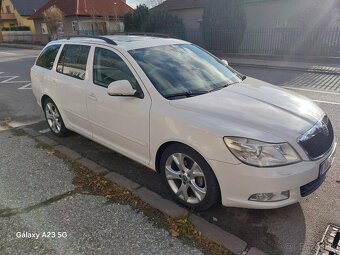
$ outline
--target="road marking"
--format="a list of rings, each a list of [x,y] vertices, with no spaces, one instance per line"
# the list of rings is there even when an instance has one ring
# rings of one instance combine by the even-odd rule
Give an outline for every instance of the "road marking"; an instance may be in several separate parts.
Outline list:
[[[44,134],[50,132],[50,129],[45,129],[37,131],[42,134]]]
[[[32,90],[31,83],[29,83],[25,85],[17,89],[20,90]]]
[[[283,88],[288,89],[294,90],[298,90],[310,92],[321,93],[327,94],[338,95],[340,96],[340,93],[334,92],[325,91],[315,90],[308,89],[298,88],[284,86]]]
[[[15,79],[20,77],[18,76],[8,76],[6,77],[11,77],[5,80],[0,82],[1,83],[11,83],[9,82]]]
[[[24,126],[35,124],[40,122],[44,119],[35,119],[37,120],[33,120],[17,121],[11,121],[8,123],[6,124],[11,128],[15,128],[19,127]]]
[[[19,55],[20,54],[9,52],[0,51],[0,54],[15,55]]]
[[[335,105],[339,105],[340,107],[340,103],[336,102],[332,102],[319,100],[312,100],[312,101],[320,103],[330,104]]]

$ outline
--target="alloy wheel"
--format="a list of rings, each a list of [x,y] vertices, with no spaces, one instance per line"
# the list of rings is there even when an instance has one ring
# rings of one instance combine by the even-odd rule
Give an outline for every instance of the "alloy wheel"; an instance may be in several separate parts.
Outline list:
[[[200,166],[190,157],[183,153],[175,153],[170,155],[166,161],[165,168],[165,175],[169,185],[173,192],[181,199],[186,202],[190,204],[198,204],[205,198],[207,190],[207,183],[203,172]]]
[[[49,126],[52,130],[53,132],[57,134],[60,133],[61,129],[61,120],[60,115],[56,107],[53,103],[49,102],[48,102],[45,107],[45,112],[47,121]]]

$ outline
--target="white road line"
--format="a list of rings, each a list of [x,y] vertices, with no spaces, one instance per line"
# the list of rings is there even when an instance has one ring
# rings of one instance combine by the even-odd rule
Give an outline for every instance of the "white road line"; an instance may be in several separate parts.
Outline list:
[[[15,128],[19,127],[24,126],[35,124],[42,121],[44,119],[37,119],[33,120],[19,121],[12,121],[8,123],[8,126],[11,128]]]
[[[31,83],[29,83],[25,85],[17,89],[20,90],[32,90]]]
[[[340,96],[340,93],[334,92],[325,91],[315,90],[310,89],[298,88],[284,86],[283,88],[289,89],[292,90],[298,90],[310,92],[321,93],[325,94],[338,95]]]
[[[12,77],[0,82],[1,83],[8,83],[13,80],[17,78],[19,78],[19,76],[9,76],[7,77]]]
[[[319,100],[312,100],[312,101],[320,103],[330,104],[335,105],[339,105],[340,107],[340,103],[336,102],[332,102]]]
[[[0,51],[0,54],[15,55],[19,55],[20,54],[9,52]]]

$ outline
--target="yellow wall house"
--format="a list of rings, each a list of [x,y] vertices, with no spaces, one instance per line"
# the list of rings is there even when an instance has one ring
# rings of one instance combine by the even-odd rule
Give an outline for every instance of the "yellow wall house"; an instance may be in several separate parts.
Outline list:
[[[1,7],[0,12],[0,29],[4,27],[25,26],[29,26],[33,34],[36,31],[33,20],[30,19],[31,14],[32,15],[50,0],[0,0]]]

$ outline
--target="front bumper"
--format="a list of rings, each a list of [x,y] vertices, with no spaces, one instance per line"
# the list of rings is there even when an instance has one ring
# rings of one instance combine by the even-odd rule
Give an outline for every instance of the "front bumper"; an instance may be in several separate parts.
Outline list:
[[[222,205],[229,207],[236,207],[258,209],[271,209],[283,207],[298,202],[304,197],[316,190],[320,186],[324,180],[326,176],[319,176],[319,172],[320,164],[330,156],[336,150],[336,143],[334,143],[331,150],[319,160],[313,161],[304,161],[291,165],[269,168],[260,168],[242,164],[235,165],[213,160],[208,160],[218,180],[221,189]],[[282,192],[289,191],[290,197],[286,200],[274,202],[260,202],[248,200],[251,195],[258,193],[263,193]]]

